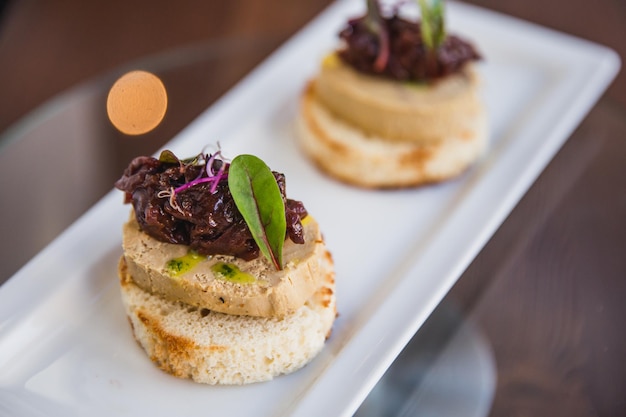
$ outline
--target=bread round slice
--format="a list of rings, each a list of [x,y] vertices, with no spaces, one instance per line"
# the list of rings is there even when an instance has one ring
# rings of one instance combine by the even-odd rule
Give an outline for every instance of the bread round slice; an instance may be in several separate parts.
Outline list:
[[[326,247],[317,222],[310,214],[303,221],[305,244],[298,244],[286,239],[283,250],[283,269],[279,271],[262,255],[250,262],[231,256],[220,255],[191,259],[188,246],[161,242],[142,232],[132,212],[130,218],[123,228],[123,243],[124,255],[129,272],[136,284],[144,290],[174,301],[182,301],[188,304],[228,314],[264,317],[280,317],[292,313],[303,305],[321,285],[324,275],[322,270],[326,254]],[[178,270],[172,269],[172,262],[181,264],[192,262],[193,266]],[[240,271],[229,276],[224,271]]]
[[[368,134],[374,135],[388,141],[417,143],[421,144],[441,142],[452,136],[471,134],[475,128],[475,119],[482,117],[483,106],[479,96],[479,78],[473,64],[466,64],[461,71],[431,83],[403,82],[361,73],[344,63],[334,52],[325,58],[316,79],[316,93],[320,102],[332,113]]]
[[[270,380],[278,375],[290,373],[302,367],[320,352],[330,334],[336,315],[333,264],[329,254],[325,253],[322,270],[323,276],[322,284],[314,294],[301,308],[283,318],[268,318],[228,315],[168,300],[145,291],[136,285],[129,274],[123,256],[119,264],[119,271],[122,299],[135,338],[153,362],[164,371],[180,378],[189,378],[199,383],[214,384],[245,384]]]
[[[485,112],[477,114],[470,129],[450,135],[440,142],[427,144],[391,142],[379,136],[368,134],[334,114],[319,101],[316,94],[316,83],[311,81],[302,96],[299,114],[296,123],[297,137],[302,148],[321,170],[333,177],[350,184],[367,188],[394,188],[415,186],[427,183],[443,181],[456,176],[464,171],[482,155],[487,143],[487,125]]]

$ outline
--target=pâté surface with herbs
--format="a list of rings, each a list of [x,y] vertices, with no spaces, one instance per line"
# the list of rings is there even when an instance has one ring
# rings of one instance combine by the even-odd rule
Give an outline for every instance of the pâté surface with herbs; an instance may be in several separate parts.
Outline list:
[[[225,159],[219,150],[212,154],[200,154],[192,158],[180,159],[170,151],[165,150],[157,158],[146,156],[135,157],[114,186],[125,193],[124,202],[132,205],[137,222],[143,232],[162,242],[185,245],[200,255],[230,255],[247,260],[255,259],[262,253],[278,270],[282,268],[282,245],[287,238],[298,244],[304,243],[302,220],[308,214],[302,202],[287,198],[285,176],[281,173],[271,171],[263,161],[253,155],[239,155],[231,162]]]
[[[403,18],[399,14],[400,3],[385,15],[378,0],[367,0],[367,11],[365,15],[349,20],[346,26],[338,35],[345,45],[338,51],[339,58],[360,72],[381,76],[400,81],[432,81],[460,71],[466,63],[479,60],[481,56],[471,43],[455,35],[446,33],[444,14],[444,2],[440,0],[418,0],[422,19],[414,21]]]

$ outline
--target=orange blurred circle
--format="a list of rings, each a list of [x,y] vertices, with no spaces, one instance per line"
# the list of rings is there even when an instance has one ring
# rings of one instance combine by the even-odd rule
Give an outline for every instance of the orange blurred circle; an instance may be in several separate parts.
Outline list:
[[[167,107],[167,95],[165,87],[161,80],[153,74],[145,71],[137,70],[125,74],[116,81],[109,91],[107,102],[107,113],[112,124],[123,133],[130,135],[138,135],[146,133],[154,129],[163,120]]]

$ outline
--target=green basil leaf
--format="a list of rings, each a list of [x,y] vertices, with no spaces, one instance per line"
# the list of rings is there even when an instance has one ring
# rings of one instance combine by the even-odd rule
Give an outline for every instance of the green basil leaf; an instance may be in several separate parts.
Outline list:
[[[282,251],[286,233],[285,206],[276,179],[267,165],[258,157],[251,155],[238,155],[230,164],[228,175],[228,185],[235,203],[247,224],[255,241],[263,254],[278,270],[282,270]]]

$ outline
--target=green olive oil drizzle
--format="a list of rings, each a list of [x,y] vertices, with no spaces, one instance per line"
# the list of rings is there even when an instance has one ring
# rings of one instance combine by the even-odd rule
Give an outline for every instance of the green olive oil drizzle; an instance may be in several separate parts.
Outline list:
[[[248,284],[256,282],[256,278],[249,274],[241,271],[236,265],[222,262],[218,262],[211,266],[211,270],[215,273],[217,278],[223,279],[230,282],[244,284]]]
[[[177,277],[182,275],[189,271],[193,268],[199,263],[208,258],[193,251],[191,251],[183,256],[176,258],[172,259],[166,263],[166,269],[172,276]]]

